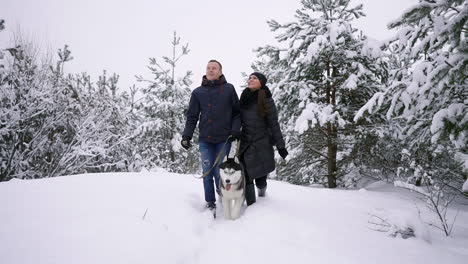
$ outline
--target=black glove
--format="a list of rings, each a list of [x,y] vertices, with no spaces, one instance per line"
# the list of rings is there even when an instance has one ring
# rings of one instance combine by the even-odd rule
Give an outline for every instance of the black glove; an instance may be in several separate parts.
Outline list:
[[[288,155],[288,151],[284,148],[280,149],[279,148],[278,152],[283,159],[285,159]]]
[[[183,136],[182,139],[181,143],[182,147],[186,149],[187,150],[191,147],[191,143],[190,142],[191,138],[187,136]]]
[[[236,140],[240,140],[241,138],[241,133],[237,131],[235,132],[231,132],[230,139],[229,137],[229,142],[231,142],[231,143]]]

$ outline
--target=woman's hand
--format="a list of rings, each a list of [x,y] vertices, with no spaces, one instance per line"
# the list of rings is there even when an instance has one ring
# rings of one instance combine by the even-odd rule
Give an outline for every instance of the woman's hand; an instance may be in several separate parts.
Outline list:
[[[287,152],[286,148],[281,148],[283,149],[279,149],[278,152],[280,156],[284,159],[286,159],[286,158],[288,155],[288,150]]]

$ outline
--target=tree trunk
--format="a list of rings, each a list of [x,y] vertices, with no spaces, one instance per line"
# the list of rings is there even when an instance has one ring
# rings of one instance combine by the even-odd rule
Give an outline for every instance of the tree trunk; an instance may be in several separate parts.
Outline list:
[[[327,138],[328,160],[328,188],[336,188],[337,186],[336,182],[337,162],[337,126],[332,123],[328,122],[327,125]],[[327,90],[326,88],[327,103],[331,105],[335,108],[336,102],[336,87],[334,83],[333,84],[327,81]],[[329,80],[331,76],[336,74],[336,69],[334,68],[332,74],[330,67],[330,61],[327,64],[327,79]]]
[[[337,139],[336,141],[337,135],[337,131],[336,126],[331,123],[327,123],[327,130],[328,138],[327,136],[328,158],[328,187],[331,188],[336,188],[337,186],[336,182],[337,162]]]

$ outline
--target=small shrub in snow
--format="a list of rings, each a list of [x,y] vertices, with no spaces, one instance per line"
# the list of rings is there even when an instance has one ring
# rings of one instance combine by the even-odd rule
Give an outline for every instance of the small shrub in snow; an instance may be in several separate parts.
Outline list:
[[[456,195],[452,193],[444,191],[438,186],[440,185],[434,183],[430,177],[425,174],[421,175],[421,183],[424,187],[417,186],[413,184],[407,182],[395,181],[394,186],[400,187],[408,189],[414,191],[423,195],[423,197],[419,199],[424,202],[429,210],[436,219],[435,223],[433,222],[428,223],[429,225],[434,227],[444,232],[446,236],[449,236],[451,233],[458,214],[452,218],[448,216],[448,211],[450,203],[452,202]]]
[[[368,222],[370,226],[371,229],[376,231],[388,233],[387,234],[392,237],[396,237],[399,235],[404,239],[410,238],[411,237],[415,237],[415,233],[413,229],[409,227],[404,227],[398,226],[392,223],[390,223],[388,219],[384,218],[374,215],[372,215],[369,220]]]
[[[369,214],[368,227],[372,230],[382,232],[392,237],[400,237],[404,239],[415,237],[423,240],[431,244],[431,237],[429,231],[426,226],[421,220],[419,216],[413,213],[401,212],[389,212],[382,210],[377,211]]]

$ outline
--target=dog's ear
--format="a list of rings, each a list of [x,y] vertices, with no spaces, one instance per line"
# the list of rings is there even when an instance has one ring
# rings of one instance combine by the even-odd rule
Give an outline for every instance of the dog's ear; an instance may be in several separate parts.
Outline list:
[[[227,153],[224,157],[222,162],[225,163],[226,161],[227,163],[228,157]]]
[[[234,160],[235,162],[240,164],[240,163],[239,159],[237,155],[234,155]]]

